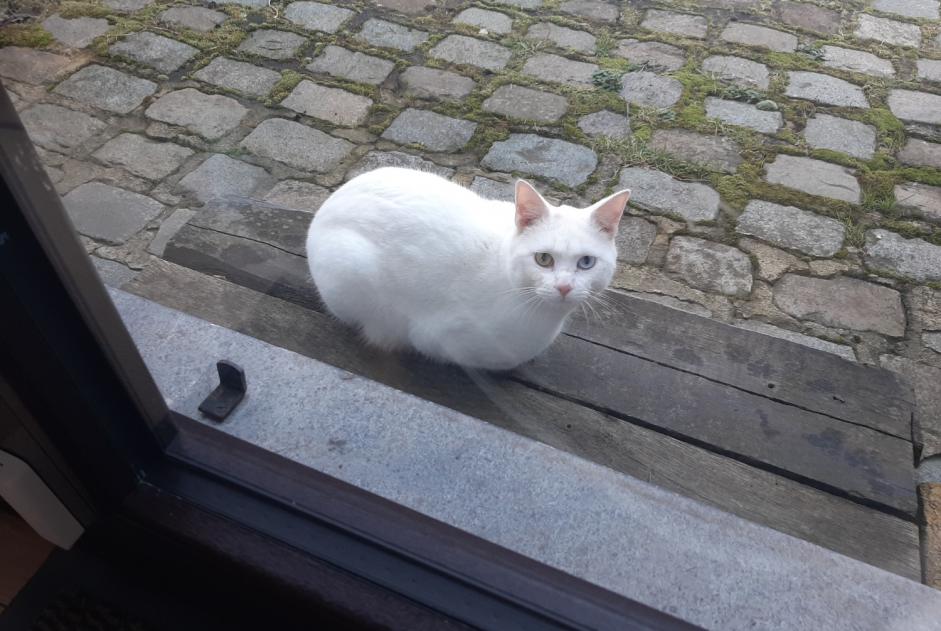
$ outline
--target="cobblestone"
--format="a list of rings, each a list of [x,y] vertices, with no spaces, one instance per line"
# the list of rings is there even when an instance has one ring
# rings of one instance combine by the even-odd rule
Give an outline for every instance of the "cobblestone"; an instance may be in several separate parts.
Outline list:
[[[786,0],[781,0],[776,3],[774,10],[776,17],[781,20],[784,24],[810,31],[830,35],[837,34],[841,29],[843,23],[840,12],[805,2],[797,2]]]
[[[780,154],[775,160],[766,165],[766,180],[771,183],[786,186],[809,194],[832,198],[856,204],[860,202],[861,190],[858,182],[849,169],[841,166],[808,158]]]
[[[107,67],[98,65],[91,65],[83,68],[58,85],[54,91],[59,94],[70,97],[80,102],[119,114],[127,114],[140,105],[144,99],[156,91],[157,85],[149,80],[141,79]]]
[[[663,172],[647,168],[631,167],[622,170],[619,179],[619,187],[632,189],[630,204],[653,213],[675,216],[691,222],[714,221],[718,215],[719,209],[719,194],[704,184],[680,181]]]
[[[210,140],[215,140],[236,129],[248,111],[234,99],[219,95],[208,95],[192,88],[187,88],[168,93],[161,97],[148,108],[145,113],[148,118],[183,127]]]
[[[721,34],[721,39],[730,42],[769,49],[773,51],[789,53],[796,51],[798,40],[794,35],[765,27],[752,24],[737,22],[731,22]]]
[[[941,83],[941,60],[927,59],[920,59],[916,61],[916,73],[918,78],[938,83]]]
[[[353,127],[361,124],[366,118],[373,103],[371,99],[339,89],[323,86],[304,79],[294,89],[280,104],[285,107],[306,115],[340,125]]]
[[[646,261],[652,244],[657,235],[657,229],[656,225],[644,219],[637,217],[625,217],[620,221],[618,233],[615,239],[618,253],[618,260],[631,264],[641,264]]]
[[[197,49],[184,43],[163,36],[148,32],[136,32],[128,35],[121,41],[113,45],[108,49],[111,54],[125,57],[151,67],[163,73],[169,73],[175,71],[197,54]]]
[[[500,87],[489,97],[484,101],[481,107],[485,111],[501,114],[507,117],[540,122],[553,122],[559,120],[569,108],[566,98],[555,94],[511,84]]]
[[[679,81],[670,77],[661,76],[651,72],[642,71],[638,72],[629,72],[622,77],[622,87],[620,94],[627,102],[636,105],[658,108],[669,108],[676,104],[682,95],[683,87]]]
[[[804,132],[805,139],[810,147],[837,151],[866,160],[871,159],[874,155],[876,144],[876,131],[874,127],[855,121],[840,118],[824,114],[819,114],[808,120]]]
[[[442,167],[419,156],[398,151],[383,152],[377,151],[371,151],[347,173],[346,178],[348,180],[363,173],[382,167],[397,167],[414,169],[432,173],[450,179],[454,172],[452,168]]]
[[[907,182],[895,186],[894,195],[898,206],[930,221],[941,223],[941,187],[911,182]]]
[[[896,14],[904,17],[915,18],[939,19],[939,5],[938,0],[875,0],[872,6],[875,9],[882,12]]]
[[[549,41],[561,48],[575,50],[591,54],[596,50],[596,37],[590,33],[561,26],[548,22],[540,22],[529,27],[526,34],[526,39],[543,40]]]
[[[394,69],[395,64],[391,61],[348,50],[338,46],[328,45],[321,54],[306,68],[311,72],[328,74],[359,83],[374,85],[381,84]]]
[[[76,147],[100,133],[106,127],[104,123],[86,114],[51,104],[38,104],[21,113],[21,120],[33,143],[53,151],[67,151]]]
[[[431,151],[440,152],[459,150],[468,143],[478,124],[468,121],[449,117],[429,111],[410,108],[402,112],[383,133],[382,137],[401,144],[419,144]]]
[[[655,130],[648,145],[653,149],[674,155],[682,160],[703,165],[712,170],[730,173],[734,172],[742,162],[741,149],[737,143],[729,138],[713,135],[708,135],[676,129]]]
[[[706,117],[715,118],[730,124],[746,127],[762,133],[773,134],[783,125],[783,119],[780,112],[759,110],[755,106],[739,102],[720,99],[713,97],[707,97],[705,101],[706,111]]]
[[[464,10],[455,17],[453,23],[470,25],[483,29],[489,33],[506,34],[512,31],[513,21],[509,16],[501,12],[485,10],[476,7],[472,7]]]
[[[211,31],[225,21],[228,17],[225,13],[201,7],[173,7],[162,12],[159,17],[160,21],[168,26],[185,28],[205,33]]]
[[[845,227],[838,221],[790,206],[784,206],[765,201],[753,200],[747,205],[744,213],[738,218],[736,230],[738,233],[757,237],[779,246],[800,251],[805,254],[821,257],[831,257],[842,248],[845,236]]]
[[[893,114],[903,120],[918,122],[937,125],[941,125],[941,96],[929,93],[907,90],[896,89],[890,91],[888,102],[889,107]]]
[[[616,139],[624,138],[630,136],[631,132],[629,118],[625,115],[604,110],[584,116],[578,120],[578,127],[586,134],[593,137],[601,136]]]
[[[906,318],[899,293],[892,289],[851,278],[820,279],[787,274],[774,287],[774,304],[793,317],[814,321],[827,326],[862,331],[873,331],[894,337],[901,337],[905,334]]]
[[[861,88],[846,81],[831,76],[818,73],[799,71],[788,72],[788,83],[785,93],[789,97],[804,99],[824,104],[849,107],[868,108],[869,104]]]
[[[593,86],[592,76],[600,69],[597,65],[573,60],[555,54],[540,54],[527,59],[521,72],[549,82],[556,82],[576,86]]]
[[[42,27],[54,37],[56,41],[66,46],[74,48],[84,48],[88,46],[98,37],[102,35],[110,29],[107,20],[99,18],[82,17],[71,19],[62,18],[59,14],[54,14],[42,22]]]
[[[513,201],[515,196],[515,186],[511,183],[502,182],[479,176],[475,176],[469,188],[483,198],[504,201]]]
[[[742,238],[737,246],[753,256],[757,264],[756,276],[763,281],[774,282],[789,271],[804,271],[808,270],[808,265],[794,255],[782,250],[752,239]]]
[[[496,170],[509,172],[516,171],[557,180],[568,186],[577,186],[585,181],[594,171],[597,165],[597,157],[592,149],[566,141],[529,134],[511,134],[507,140],[494,143],[481,162],[483,166]]]
[[[649,41],[641,41],[634,39],[624,39],[619,42],[618,48],[614,51],[617,55],[627,59],[632,63],[641,66],[646,66],[650,69],[661,69],[665,71],[674,71],[682,67],[686,63],[685,51],[679,47],[659,42]]]
[[[413,66],[408,68],[400,75],[399,79],[405,89],[406,95],[422,98],[434,98],[450,100],[459,100],[467,96],[473,89],[475,84],[472,79],[452,72],[419,66]]]
[[[294,180],[283,180],[271,189],[263,198],[266,201],[292,209],[315,213],[330,194],[330,190],[318,185],[306,182]]]
[[[941,169],[941,144],[928,142],[919,139],[911,138],[899,153],[898,158],[902,163],[911,165],[922,166],[928,166]]]
[[[303,171],[327,172],[333,169],[349,154],[353,147],[352,143],[298,123],[280,118],[273,118],[262,121],[239,145],[255,155],[272,159]]]
[[[594,0],[566,0],[560,4],[560,10],[567,13],[587,18],[591,20],[606,22],[616,22],[619,16],[619,12],[616,6],[608,3]]]
[[[667,255],[666,264],[667,271],[678,274],[692,287],[703,290],[733,296],[746,296],[751,291],[753,279],[751,262],[747,255],[736,248],[697,238],[679,236],[673,238]]]
[[[13,46],[8,46],[0,49],[0,76],[31,84],[40,84],[53,81],[72,67],[74,62],[65,56],[29,48]]]
[[[822,62],[825,66],[838,69],[868,74],[881,77],[893,77],[895,73],[892,63],[873,54],[868,52],[828,45],[821,47],[824,57]]]
[[[182,163],[194,153],[191,149],[167,142],[155,142],[137,134],[123,133],[109,141],[93,154],[95,158],[109,164],[121,166],[136,175],[153,180],[162,179],[177,170]]]
[[[708,23],[705,17],[698,15],[679,13],[654,9],[650,9],[641,23],[642,27],[649,30],[698,39],[705,38],[708,28]]]
[[[231,195],[250,197],[270,187],[275,182],[264,169],[221,154],[213,154],[195,169],[180,180],[178,188],[193,194],[198,200],[205,202]]]
[[[769,85],[769,74],[767,66],[750,60],[732,56],[710,56],[703,61],[702,68],[704,72],[715,75],[720,78],[747,88],[755,87],[761,90],[766,90]]]
[[[251,32],[248,38],[241,43],[236,50],[276,60],[283,60],[293,57],[306,42],[305,38],[292,32],[269,29],[261,29]]]
[[[261,97],[266,96],[281,78],[279,73],[274,71],[247,63],[222,57],[216,57],[206,66],[194,73],[194,78],[213,85],[242,93],[250,96]]]
[[[112,244],[120,244],[125,242],[163,211],[164,205],[144,195],[96,182],[90,182],[75,188],[63,198],[63,206],[80,234]]]
[[[286,19],[306,29],[328,33],[336,33],[345,22],[354,16],[355,12],[345,8],[317,2],[299,1],[290,3],[283,14]]]
[[[921,31],[917,25],[877,17],[861,13],[855,35],[858,39],[873,40],[897,46],[908,47],[919,47],[921,43]]]
[[[366,21],[357,37],[372,45],[387,48],[391,48],[408,52],[413,50],[428,39],[428,33],[423,31],[406,27],[396,23],[373,18]]]

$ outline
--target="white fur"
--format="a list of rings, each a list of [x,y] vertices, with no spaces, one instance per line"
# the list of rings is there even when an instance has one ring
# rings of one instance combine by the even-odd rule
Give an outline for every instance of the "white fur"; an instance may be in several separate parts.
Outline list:
[[[616,254],[613,235],[630,191],[619,193],[587,209],[549,206],[526,182],[517,182],[517,203],[486,200],[467,189],[430,173],[397,168],[382,168],[355,177],[330,196],[316,214],[308,233],[307,250],[312,277],[326,306],[338,319],[360,329],[368,342],[385,349],[412,348],[429,357],[474,368],[509,369],[538,355],[553,342],[571,311],[591,295],[606,288],[614,273]],[[517,227],[520,204],[543,214],[521,230]],[[536,252],[548,252],[556,259],[553,268],[538,267],[533,257]],[[578,258],[587,255],[598,257],[590,271],[577,269]],[[606,211],[609,233],[602,232],[597,217]],[[563,297],[556,286],[571,283],[571,293]]]

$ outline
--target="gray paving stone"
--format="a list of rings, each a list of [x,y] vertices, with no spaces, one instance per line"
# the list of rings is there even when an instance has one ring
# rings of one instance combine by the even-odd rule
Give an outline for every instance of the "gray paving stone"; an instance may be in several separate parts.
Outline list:
[[[906,320],[899,293],[893,289],[847,277],[840,277],[833,279],[822,279],[786,274],[774,287],[774,304],[786,313],[796,318],[810,320],[826,326],[861,331],[873,331],[894,337],[904,336]]]
[[[281,76],[278,72],[243,62],[221,57],[217,57],[193,75],[196,79],[214,85],[243,93],[250,96],[265,97],[280,80]]]
[[[476,176],[469,187],[469,189],[486,199],[491,199],[501,201],[513,201],[515,197],[515,187],[513,183],[501,182],[480,176]]]
[[[132,76],[105,66],[90,65],[83,68],[58,85],[53,91],[83,103],[119,114],[127,114],[139,106],[144,99],[156,91],[157,85],[150,81]]]
[[[401,167],[433,173],[450,180],[454,173],[454,169],[440,166],[419,156],[398,151],[383,152],[377,151],[369,151],[346,175],[346,181],[358,175],[383,167]]]
[[[470,78],[453,72],[419,66],[413,66],[406,69],[398,78],[405,89],[405,95],[423,98],[435,98],[449,100],[459,100],[467,96],[475,88],[475,82]]]
[[[530,134],[517,134],[511,134],[507,140],[494,143],[481,162],[484,167],[500,171],[512,172],[516,171],[557,180],[568,186],[574,187],[583,183],[594,171],[597,165],[597,156],[591,149],[567,141]]]
[[[482,107],[484,111],[500,114],[508,117],[539,122],[554,122],[560,119],[568,109],[568,102],[565,97],[551,93],[511,84],[500,86],[490,97],[483,102]]]
[[[559,47],[578,51],[593,54],[596,48],[596,37],[590,33],[561,26],[548,22],[540,22],[530,26],[526,34],[526,38],[551,42]]]
[[[103,131],[106,124],[86,114],[51,104],[37,104],[22,112],[20,118],[33,143],[50,150],[64,152],[74,148]]]
[[[649,143],[649,147],[655,150],[674,155],[681,160],[702,165],[712,170],[733,173],[742,161],[741,154],[741,147],[732,139],[722,136],[702,134],[681,129],[659,129],[654,132]]]
[[[778,184],[814,195],[828,197],[856,204],[860,203],[861,193],[859,184],[851,170],[841,166],[809,158],[779,154],[774,161],[766,164],[766,179],[769,183]]]
[[[435,0],[383,0],[377,5],[390,10],[416,16],[428,13],[436,8],[437,4]]]
[[[334,137],[317,130],[295,122],[280,118],[271,118],[260,123],[242,142],[240,146],[257,155],[275,160],[304,171],[328,172],[348,156],[354,145],[346,140]]]
[[[109,287],[120,288],[126,283],[134,279],[137,275],[137,271],[131,269],[127,266],[112,260],[104,259],[97,256],[90,256],[91,259],[97,271],[102,282]]]
[[[641,27],[652,31],[668,33],[675,35],[699,39],[705,38],[708,30],[708,22],[704,16],[684,13],[679,13],[655,9],[651,9],[646,12],[645,18],[641,23]]]
[[[202,32],[207,32],[211,31],[228,19],[228,15],[222,12],[202,7],[188,6],[176,6],[163,11],[159,16],[159,20],[166,25]]]
[[[911,182],[906,182],[895,186],[894,191],[897,206],[909,211],[930,221],[941,222],[941,187]]]
[[[339,46],[329,45],[324,50],[307,68],[310,72],[324,73],[343,78],[359,83],[374,85],[381,84],[393,70],[396,65],[391,61],[348,50]]]
[[[778,280],[784,273],[791,271],[807,271],[809,266],[796,256],[776,247],[748,238],[739,239],[738,247],[751,255],[757,266],[756,274],[759,279],[771,282]]]
[[[747,205],[744,213],[738,217],[736,231],[741,234],[754,236],[779,246],[799,251],[816,257],[831,257],[841,249],[845,238],[845,227],[841,222],[790,206],[784,206],[765,201],[753,200]]]
[[[706,97],[705,104],[707,117],[721,120],[727,123],[752,129],[762,133],[773,134],[783,125],[783,119],[780,112],[759,110],[755,106],[736,101],[725,100],[713,97]]]
[[[362,29],[357,38],[377,47],[391,48],[408,52],[413,50],[428,39],[428,33],[403,26],[399,24],[378,19],[372,18],[363,23]]]
[[[35,85],[53,81],[73,66],[74,62],[69,57],[25,47],[7,46],[0,49],[0,76]]]
[[[822,62],[823,66],[882,77],[895,77],[895,71],[891,62],[868,52],[828,45],[824,45],[821,49],[824,55]]]
[[[162,179],[177,170],[184,161],[194,153],[191,149],[169,142],[155,142],[137,134],[123,133],[109,141],[94,153],[94,157],[106,163],[119,166],[136,175],[153,180]]]
[[[916,69],[918,78],[934,82],[941,82],[941,60],[927,59],[920,59],[916,61]]]
[[[754,320],[741,320],[732,323],[734,326],[785,340],[821,351],[832,353],[850,361],[858,361],[852,347],[827,341],[814,337]]]
[[[249,111],[234,99],[220,95],[208,95],[190,87],[164,94],[145,111],[145,115],[149,118],[173,125],[181,126],[209,140],[218,139],[237,128]]]
[[[491,34],[505,34],[512,31],[513,21],[511,17],[501,12],[486,10],[475,7],[471,7],[460,12],[453,20],[454,23],[474,26],[485,30]]]
[[[680,68],[686,63],[685,51],[679,47],[659,42],[649,41],[644,42],[634,39],[623,39],[618,43],[618,48],[614,51],[616,55],[627,59],[632,63],[639,66],[647,66],[647,69],[662,69],[666,71],[672,71]]]
[[[109,49],[110,54],[125,57],[151,67],[163,73],[169,73],[176,70],[191,59],[198,53],[197,49],[182,42],[149,32],[143,31],[129,34],[123,40],[112,45]]]
[[[110,29],[107,20],[99,18],[82,17],[71,19],[62,18],[59,14],[55,14],[42,21],[42,27],[54,37],[57,42],[72,48],[84,48],[91,44],[94,39],[102,35]]]
[[[104,0],[104,5],[109,8],[118,12],[126,13],[130,13],[138,11],[152,4],[156,0]]]
[[[453,63],[472,65],[481,68],[494,71],[504,68],[512,56],[512,51],[495,43],[461,35],[449,35],[430,50],[430,56]]]
[[[199,201],[206,202],[231,195],[244,196],[252,196],[274,184],[274,179],[262,168],[234,159],[222,154],[213,154],[198,167],[181,179],[178,185],[180,189],[194,194]]]
[[[522,70],[523,73],[550,82],[555,82],[575,86],[593,86],[592,75],[600,69],[596,64],[572,60],[558,55],[543,53],[529,58],[525,63]]]
[[[774,7],[774,15],[785,24],[813,32],[831,35],[837,34],[842,29],[842,18],[840,12],[805,2],[795,2],[787,0],[779,0]]]
[[[630,167],[622,170],[619,179],[619,187],[632,189],[630,204],[647,212],[676,216],[690,222],[714,221],[718,216],[720,199],[717,192],[704,184],[679,181],[668,174],[656,170],[638,167]]]
[[[625,138],[631,135],[630,122],[628,116],[621,114],[617,114],[607,110],[604,110],[581,117],[578,121],[578,127],[587,135],[593,137],[606,137],[616,139]]]
[[[453,118],[425,110],[409,108],[398,115],[389,127],[382,134],[383,138],[402,144],[417,143],[429,150],[437,152],[456,151],[464,147],[473,135],[477,124],[470,121]]]
[[[328,189],[311,183],[294,180],[283,180],[273,187],[263,198],[267,202],[280,205],[293,210],[300,210],[315,213],[331,193]]]
[[[937,456],[941,449],[941,389],[937,385],[941,380],[941,369],[898,356],[884,354],[879,357],[881,367],[900,373],[914,390],[915,406],[913,418],[913,432],[919,434],[923,447],[921,457]],[[922,459],[919,474],[926,468],[926,461]],[[936,457],[931,460],[938,461]]]
[[[622,78],[622,87],[620,94],[627,102],[636,105],[658,108],[669,108],[676,104],[682,95],[683,85],[674,78],[661,76],[651,72],[642,71],[626,73]]]
[[[147,247],[149,253],[159,257],[163,256],[166,246],[169,241],[192,217],[196,215],[196,211],[188,209],[177,209],[169,217],[162,221],[155,236]]]
[[[924,18],[937,20],[941,15],[939,15],[939,4],[938,0],[875,0],[872,5],[872,8],[887,13],[891,13],[910,18]]]
[[[622,218],[615,240],[617,251],[617,259],[630,264],[643,264],[646,260],[653,242],[657,234],[657,229],[656,225],[642,218],[626,216]]]
[[[912,288],[910,295],[910,306],[914,325],[926,330],[941,330],[941,289],[934,289],[922,286]]]
[[[303,114],[339,125],[354,127],[364,122],[373,103],[371,99],[339,89],[320,85],[308,80],[302,80],[294,89],[280,104],[283,106]]]
[[[356,13],[349,9],[319,2],[300,1],[289,4],[284,12],[284,18],[306,29],[330,33],[336,33],[346,21],[353,17]]]
[[[893,114],[903,120],[925,123],[936,125],[941,125],[941,96],[924,92],[897,89],[889,91],[888,104]]]
[[[604,2],[593,0],[567,0],[562,2],[559,8],[563,12],[587,18],[591,20],[606,22],[617,22],[619,15],[619,10],[617,6]]]
[[[860,39],[877,41],[897,46],[918,48],[921,43],[921,29],[916,25],[877,17],[866,14],[860,14],[858,26],[855,31],[855,36]]]
[[[735,248],[698,238],[679,236],[672,239],[666,258],[666,271],[678,274],[692,287],[703,290],[733,296],[746,296],[750,293],[753,281],[751,261],[746,254]]]
[[[876,146],[876,129],[869,125],[859,122],[836,117],[825,114],[819,114],[808,120],[804,132],[804,137],[810,147],[842,152],[855,157],[867,160],[873,157]]]
[[[295,33],[270,29],[260,29],[251,32],[248,38],[242,41],[236,50],[276,60],[284,60],[293,57],[306,42],[305,38]]]
[[[769,83],[769,73],[766,65],[739,57],[718,55],[720,56],[711,56],[703,60],[702,67],[703,72],[714,75],[719,78],[747,88],[757,88],[761,90],[767,90]]]
[[[543,0],[494,0],[499,4],[517,7],[523,9],[535,9],[541,7],[543,4]]]
[[[941,332],[922,333],[922,341],[925,346],[938,353],[941,353]]]
[[[941,144],[928,142],[918,139],[910,138],[898,155],[898,158],[902,163],[917,166],[928,166],[941,169]]]
[[[773,51],[789,53],[796,51],[798,40],[794,35],[765,27],[752,24],[737,22],[730,22],[720,36],[722,40],[745,45],[769,49]]]
[[[269,6],[269,0],[223,0],[222,4],[236,4],[242,6],[248,7],[252,9],[262,9]]]
[[[112,244],[121,244],[145,227],[148,222],[159,216],[164,209],[164,205],[146,196],[98,182],[89,182],[76,187],[63,198],[63,204],[77,231],[86,236]]]
[[[869,104],[863,91],[860,87],[843,80],[824,74],[801,71],[790,71],[788,75],[788,83],[785,93],[788,97],[803,99],[830,105],[850,107],[868,108]]]

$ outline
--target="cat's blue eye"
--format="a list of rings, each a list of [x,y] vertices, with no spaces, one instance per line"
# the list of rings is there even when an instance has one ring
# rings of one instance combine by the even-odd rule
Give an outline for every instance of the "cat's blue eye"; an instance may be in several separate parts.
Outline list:
[[[584,270],[590,269],[594,266],[596,261],[596,257],[586,255],[580,258],[577,263],[577,268]]]
[[[550,253],[539,252],[534,254],[535,261],[539,266],[544,267],[550,267],[554,264],[554,260]]]

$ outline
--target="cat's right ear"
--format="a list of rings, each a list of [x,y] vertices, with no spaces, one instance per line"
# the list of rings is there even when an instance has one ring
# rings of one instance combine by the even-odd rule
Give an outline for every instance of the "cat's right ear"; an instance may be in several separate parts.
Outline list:
[[[532,185],[523,180],[517,180],[515,190],[515,203],[516,209],[515,220],[518,231],[522,232],[530,226],[538,222],[547,216],[549,211],[548,206],[545,201]]]

